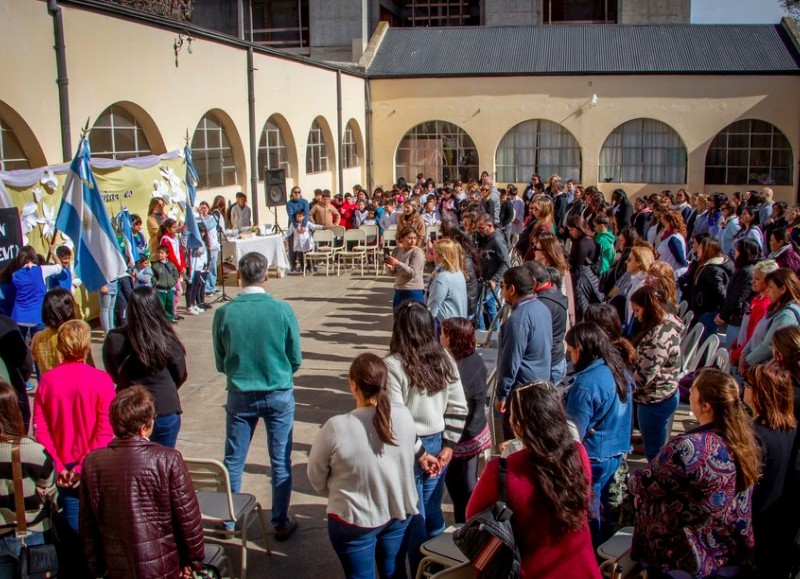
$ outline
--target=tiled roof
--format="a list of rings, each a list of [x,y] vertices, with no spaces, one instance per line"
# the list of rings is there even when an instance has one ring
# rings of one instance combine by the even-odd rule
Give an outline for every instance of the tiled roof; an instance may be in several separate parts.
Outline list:
[[[737,73],[772,74],[796,74],[800,69],[800,55],[784,25],[561,25],[518,27],[389,28],[367,70],[369,78],[394,77],[601,74],[680,74],[691,73],[714,74]]]

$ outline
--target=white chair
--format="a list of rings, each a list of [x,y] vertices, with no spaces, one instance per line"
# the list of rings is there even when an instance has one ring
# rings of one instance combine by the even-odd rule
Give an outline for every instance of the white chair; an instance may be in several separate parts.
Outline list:
[[[440,231],[441,233],[441,226],[439,225],[429,225],[431,226],[426,226],[426,232],[429,238],[430,238],[432,234],[436,233],[436,239],[439,239],[441,236]]]
[[[358,228],[366,232],[366,242],[367,252],[371,257],[375,270],[376,275],[379,273],[379,256],[381,251],[381,247],[379,244],[379,229],[377,225],[362,225]]]
[[[685,315],[689,308],[689,303],[684,300],[679,303],[679,308],[678,315],[681,319]]]
[[[703,368],[711,365],[720,343],[719,338],[716,334],[712,334],[706,341],[701,344],[689,359],[684,370],[686,373],[695,371],[699,368]]]
[[[343,247],[343,240],[346,230],[343,226],[339,225],[334,225],[336,226],[331,226],[327,229],[334,234],[335,241],[334,242],[334,246],[337,250],[337,251]]]
[[[324,263],[326,270],[326,276],[329,276],[330,269],[334,266],[336,253],[334,233],[329,230],[316,230],[313,234],[315,245],[314,251],[305,253],[305,263],[316,266],[319,262]],[[305,276],[305,267],[302,274]]]
[[[638,577],[641,570],[641,564],[633,560],[630,555],[632,546],[633,527],[626,527],[621,529],[613,536],[597,548],[597,555],[604,560],[600,566],[601,573],[603,577],[608,577],[612,579],[622,579]]]
[[[352,229],[346,231],[344,235],[344,241],[342,249],[338,254],[337,276],[339,274],[343,263],[353,266],[359,261],[361,268],[361,274],[363,277],[364,271],[364,264],[366,260],[368,250],[366,240],[366,231],[359,229]]]
[[[680,315],[682,321],[684,325],[684,334],[686,333],[691,325],[694,318],[694,313],[688,309],[681,317]]]
[[[393,248],[397,246],[397,229],[396,225],[392,225],[385,229],[383,235],[383,248]]]
[[[224,538],[241,535],[242,552],[241,579],[246,579],[247,561],[247,531],[251,518],[255,513],[260,524],[267,554],[272,554],[267,539],[267,529],[264,514],[261,506],[254,495],[247,493],[232,493],[228,472],[223,464],[213,459],[198,459],[184,458],[197,497],[204,525],[205,536]],[[223,523],[231,521],[235,523],[235,529],[231,531],[224,528]]]
[[[714,365],[721,371],[726,373],[730,373],[730,365],[729,352],[724,348],[719,348],[716,352],[714,359]]]
[[[686,374],[686,367],[689,361],[697,349],[704,330],[703,324],[697,324],[685,335],[681,341],[680,347],[681,355],[681,373]]]

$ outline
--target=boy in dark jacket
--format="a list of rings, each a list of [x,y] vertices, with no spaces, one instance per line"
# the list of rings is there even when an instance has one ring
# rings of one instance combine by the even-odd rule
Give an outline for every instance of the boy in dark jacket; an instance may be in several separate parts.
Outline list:
[[[175,322],[174,315],[174,291],[179,275],[176,267],[172,262],[167,259],[169,248],[161,245],[156,252],[156,261],[152,261],[152,276],[153,284],[159,296],[159,300],[163,307],[168,318],[171,322]]]

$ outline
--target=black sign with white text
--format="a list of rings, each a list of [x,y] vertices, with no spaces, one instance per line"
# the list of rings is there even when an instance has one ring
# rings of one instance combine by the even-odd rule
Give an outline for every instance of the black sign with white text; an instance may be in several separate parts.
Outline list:
[[[16,258],[23,244],[19,213],[16,207],[0,209],[0,269],[4,268],[10,260]]]

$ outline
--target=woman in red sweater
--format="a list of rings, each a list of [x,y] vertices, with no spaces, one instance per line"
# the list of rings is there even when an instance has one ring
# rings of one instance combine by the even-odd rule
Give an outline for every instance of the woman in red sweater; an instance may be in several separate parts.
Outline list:
[[[510,399],[511,425],[523,449],[507,456],[507,503],[514,513],[511,520],[516,542],[522,558],[521,578],[548,578],[597,579],[601,577],[593,550],[587,515],[591,490],[591,469],[586,451],[569,428],[560,395],[548,381],[537,381],[515,389]],[[471,517],[494,504],[498,496],[498,460],[491,460],[481,476],[468,504],[466,516]]]
[[[161,239],[159,245],[168,249],[168,260],[172,262],[176,267],[179,273],[175,290],[175,298],[173,301],[173,319],[178,320],[184,319],[178,313],[178,309],[179,297],[183,294],[182,281],[183,276],[186,271],[186,265],[184,255],[179,241],[177,236],[180,226],[176,220],[169,218],[161,224]]]

